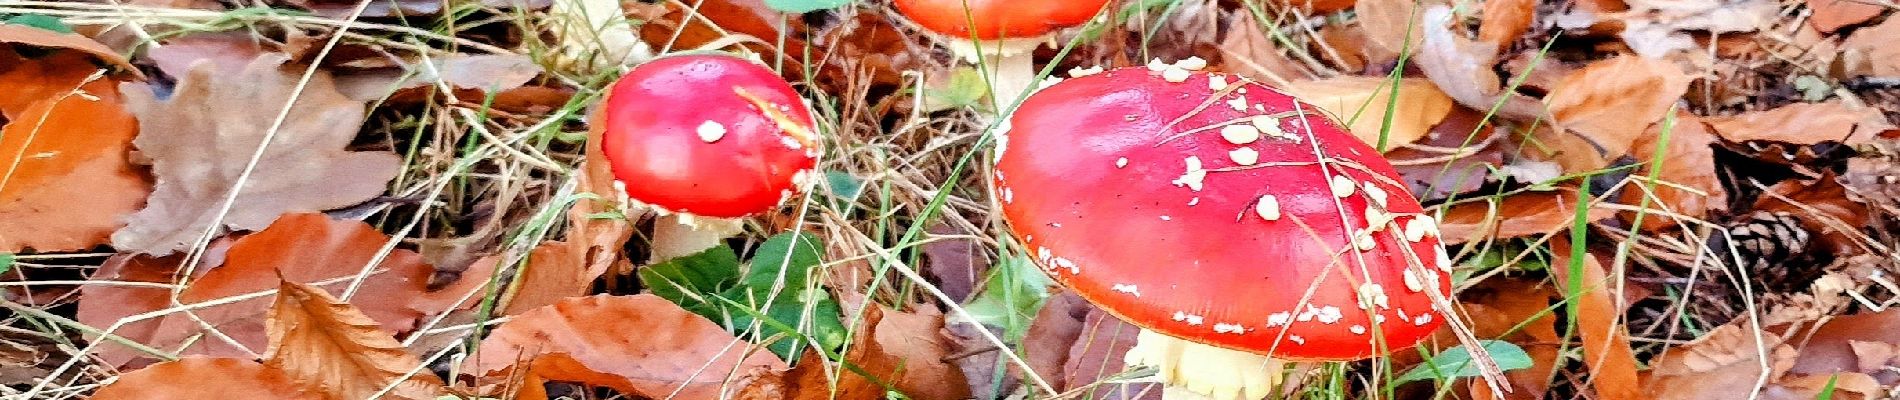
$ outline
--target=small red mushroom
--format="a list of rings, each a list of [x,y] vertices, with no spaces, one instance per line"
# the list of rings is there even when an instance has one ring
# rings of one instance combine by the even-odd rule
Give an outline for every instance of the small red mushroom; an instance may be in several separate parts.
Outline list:
[[[1036,74],[1033,65],[1033,50],[1052,39],[1055,32],[1085,24],[1109,4],[1108,0],[1033,1],[978,0],[894,0],[893,5],[906,18],[943,40],[956,55],[972,63],[981,62],[994,74],[990,77],[991,93],[1000,108],[1009,104],[1030,87]]]
[[[667,213],[696,216],[701,220],[740,218],[772,210],[803,190],[812,176],[819,144],[813,132],[814,121],[801,97],[778,74],[748,59],[722,54],[689,54],[659,58],[637,66],[611,86],[598,118],[604,156],[629,198]],[[716,237],[697,240],[707,247],[737,231],[737,223],[701,222],[722,225]],[[679,249],[687,254],[706,248],[694,245]]]
[[[1169,386],[1216,398],[1260,398],[1276,387],[1282,361],[1353,361],[1415,345],[1444,323],[1449,300],[1451,264],[1438,239],[1438,229],[1389,163],[1333,116],[1277,90],[1234,76],[1193,71],[1178,64],[1125,68],[1060,82],[1031,96],[1011,118],[1013,129],[999,138],[993,187],[1015,237],[1049,275],[1087,300],[1145,330],[1127,357],[1130,364],[1155,365]]]

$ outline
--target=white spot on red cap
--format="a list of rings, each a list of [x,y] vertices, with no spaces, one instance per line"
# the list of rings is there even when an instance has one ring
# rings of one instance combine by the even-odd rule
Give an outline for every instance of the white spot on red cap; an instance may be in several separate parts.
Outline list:
[[[1371,309],[1375,306],[1382,309],[1389,308],[1389,299],[1383,287],[1379,284],[1367,282],[1359,286],[1357,291],[1357,295],[1360,308],[1365,309]]]
[[[1225,76],[1219,75],[1211,75],[1209,81],[1209,90],[1218,91],[1224,90],[1229,87],[1229,82]]]
[[[1287,340],[1292,342],[1298,345],[1305,345],[1305,339],[1298,335],[1288,335]]]
[[[1453,263],[1444,249],[1440,248],[1434,248],[1434,251],[1437,255],[1437,260],[1436,262],[1438,269],[1447,272],[1452,272]]]
[[[1226,104],[1233,108],[1234,110],[1239,111],[1244,111],[1248,104],[1245,97],[1237,96],[1232,99],[1227,101]]]
[[[1004,203],[1013,203],[1013,189],[1005,187],[1002,191],[1003,199]]]
[[[1185,81],[1192,76],[1192,72],[1188,70],[1172,66],[1168,66],[1162,72],[1163,79],[1171,83],[1180,83]]]
[[[1162,215],[1158,217],[1160,218],[1159,219],[1163,221],[1171,221],[1171,217],[1166,215]]]
[[[1125,293],[1132,295],[1139,298],[1141,295],[1138,288],[1135,284],[1114,284],[1111,288],[1113,291]]]
[[[1068,73],[1073,78],[1078,78],[1092,75],[1100,73],[1104,71],[1104,67],[1098,65],[1093,67],[1085,68],[1079,66],[1071,69]]]
[[[1204,186],[1204,180],[1209,172],[1203,168],[1201,160],[1195,156],[1189,156],[1185,158],[1186,171],[1182,176],[1171,182],[1174,185],[1187,187],[1194,191],[1200,191]]]
[[[1324,306],[1316,309],[1315,317],[1319,322],[1327,324],[1335,324],[1343,318],[1343,313],[1338,307],[1332,306]]]
[[[1283,326],[1291,323],[1293,318],[1291,313],[1283,311],[1281,312],[1277,312],[1269,315],[1266,321],[1266,326],[1271,327]]]
[[[1200,325],[1204,322],[1204,318],[1201,316],[1192,314],[1188,314],[1184,312],[1177,311],[1173,316],[1173,320],[1186,323],[1190,325]]]
[[[724,137],[728,132],[727,128],[723,124],[709,120],[704,122],[696,128],[696,133],[701,140],[707,143],[713,143],[718,141]]]
[[[1127,165],[1129,161],[1126,157],[1120,157],[1115,161],[1116,168],[1123,168]]]
[[[1364,212],[1364,217],[1367,223],[1368,228],[1374,231],[1382,231],[1397,217],[1383,210],[1380,206],[1368,204]]]
[[[1216,333],[1225,333],[1240,334],[1245,332],[1244,326],[1238,324],[1216,323],[1212,326]]]
[[[1425,283],[1416,270],[1408,267],[1402,271],[1402,279],[1408,290],[1412,292],[1420,292],[1424,290]]]
[[[1356,324],[1350,326],[1349,329],[1353,334],[1357,334],[1361,335],[1366,334],[1367,330],[1365,326]]]
[[[1423,326],[1429,324],[1433,319],[1433,315],[1429,313],[1422,313],[1414,319],[1414,324],[1417,326]]]
[[[1207,60],[1204,59],[1197,56],[1192,56],[1179,60],[1173,66],[1187,70],[1200,70],[1206,68],[1208,64]]]
[[[1280,127],[1280,120],[1271,116],[1265,115],[1259,115],[1249,118],[1249,124],[1257,130],[1269,136],[1281,137],[1287,135]]]
[[[1190,199],[1190,201],[1186,204],[1189,206],[1193,206],[1197,205],[1200,201],[1200,197],[1194,197]]]
[[[1425,233],[1425,222],[1421,222],[1422,216],[1412,218],[1405,223],[1404,231],[1404,235],[1407,241],[1416,242],[1423,240]]]
[[[1258,163],[1259,157],[1258,151],[1248,147],[1242,147],[1229,152],[1230,159],[1236,164],[1242,166],[1250,166]]]
[[[1059,268],[1065,268],[1070,270],[1072,274],[1079,274],[1079,266],[1074,262],[1068,259],[1061,257],[1054,257],[1051,262]]]
[[[1262,195],[1255,204],[1254,209],[1255,213],[1265,220],[1272,221],[1279,219],[1281,215],[1279,204],[1276,197],[1272,195]]]
[[[1220,134],[1222,138],[1233,144],[1240,145],[1250,144],[1258,140],[1261,136],[1261,131],[1253,126],[1239,124],[1225,125],[1220,130]]]
[[[1355,230],[1353,242],[1355,248],[1361,251],[1367,251],[1371,250],[1377,246],[1377,242],[1373,235],[1373,231],[1362,229]]]
[[[1169,68],[1171,65],[1163,61],[1159,58],[1153,58],[1146,65],[1148,69],[1152,71],[1159,72],[1163,71]]]
[[[1351,195],[1355,190],[1355,185],[1349,177],[1342,175],[1334,175],[1330,181],[1330,188],[1333,195],[1340,198],[1344,198]]]
[[[1375,183],[1368,181],[1363,184],[1363,190],[1369,198],[1380,207],[1387,207],[1388,193],[1376,185]]]

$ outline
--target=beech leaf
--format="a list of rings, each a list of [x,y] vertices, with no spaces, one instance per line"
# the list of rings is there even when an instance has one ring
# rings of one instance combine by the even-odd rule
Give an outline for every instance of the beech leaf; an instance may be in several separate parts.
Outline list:
[[[0,251],[15,252],[30,249],[40,252],[86,250],[107,242],[111,233],[124,225],[121,219],[142,207],[152,185],[127,159],[139,126],[122,104],[115,80],[94,76],[93,55],[71,51],[60,51],[34,59],[21,58],[8,45],[0,44],[0,70],[0,84],[9,94],[0,99],[0,140],[0,165],[5,165],[5,178],[0,180]],[[9,25],[0,25],[0,35],[4,35]]]
[[[1361,140],[1376,147],[1382,143],[1388,149],[1413,142],[1425,136],[1450,113],[1454,105],[1453,100],[1429,81],[1415,77],[1396,80],[1397,99],[1393,101],[1394,80],[1372,77],[1347,76],[1337,78],[1291,83],[1286,89],[1302,99],[1330,112],[1343,120],[1349,120],[1353,134]],[[1391,121],[1389,129],[1384,129],[1388,117]]]
[[[351,305],[313,286],[283,280],[269,317],[270,347],[263,362],[313,387],[321,388],[334,398],[351,399],[383,398],[432,400],[448,391],[443,383],[387,331],[380,329],[378,322]]]
[[[293,378],[279,370],[250,360],[227,358],[192,357],[158,364],[119,375],[114,382],[101,388],[90,397],[95,400],[193,400],[216,399],[280,400],[326,400],[327,398],[300,384]]]

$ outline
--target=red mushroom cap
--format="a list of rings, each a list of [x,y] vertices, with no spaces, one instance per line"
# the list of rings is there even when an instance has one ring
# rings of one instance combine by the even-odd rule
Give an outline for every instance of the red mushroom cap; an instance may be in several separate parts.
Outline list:
[[[1046,272],[1084,298],[1145,329],[1204,344],[1295,360],[1354,360],[1413,345],[1432,333],[1444,319],[1435,304],[1449,297],[1449,262],[1439,243],[1435,226],[1386,160],[1331,116],[1276,90],[1235,77],[1169,68],[1125,68],[1060,82],[1031,96],[1012,117],[1010,133],[1000,139],[993,185],[1015,235]]]
[[[893,4],[900,13],[924,28],[952,38],[989,40],[1039,37],[1054,31],[1084,24],[1095,15],[1107,4],[1108,0],[1027,1],[987,0],[894,0]]]
[[[812,135],[813,119],[796,91],[775,73],[749,60],[729,55],[695,54],[664,57],[639,65],[613,85],[601,110],[602,148],[616,178],[625,184],[628,197],[671,211],[711,217],[741,217],[770,210],[801,189],[816,161],[817,144]]]

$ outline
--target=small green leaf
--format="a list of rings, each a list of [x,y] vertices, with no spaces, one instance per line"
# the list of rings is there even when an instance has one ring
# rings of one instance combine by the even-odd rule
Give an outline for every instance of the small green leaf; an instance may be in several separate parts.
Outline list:
[[[766,0],[765,3],[770,7],[781,12],[792,13],[807,13],[819,10],[837,8],[850,4],[852,0]]]
[[[677,258],[639,269],[638,274],[644,285],[656,295],[715,320],[719,319],[712,302],[705,300],[704,296],[719,293],[737,286],[740,276],[738,256],[730,247],[722,245],[691,255]]]
[[[1006,257],[992,269],[980,292],[964,306],[977,322],[987,326],[1002,327],[1007,340],[1019,340],[1024,336],[1030,323],[1048,295],[1047,287],[1054,284],[1024,256]]]
[[[1414,381],[1438,379],[1472,377],[1481,375],[1476,362],[1472,362],[1471,356],[1464,347],[1460,346],[1442,352],[1397,378],[1393,384],[1400,384]],[[1511,343],[1497,340],[1480,340],[1483,346],[1501,370],[1507,371],[1531,367],[1534,363],[1521,348]]]
[[[960,66],[952,70],[948,81],[925,89],[925,94],[931,99],[948,108],[969,107],[983,104],[982,100],[989,95],[990,87],[982,73],[974,67],[968,66]]]
[[[70,34],[75,32],[58,18],[50,16],[37,14],[23,14],[7,17],[0,21],[0,23],[8,24],[29,26],[60,33]]]
[[[745,285],[760,289],[770,290],[783,277],[784,287],[790,290],[805,290],[811,270],[819,264],[822,253],[822,247],[811,233],[801,232],[789,232],[771,237],[759,246],[751,261],[751,265],[745,277]]]
[[[840,210],[845,210],[861,196],[865,188],[865,181],[846,172],[836,171],[827,171],[826,176],[830,190],[829,194],[835,199],[834,208]]]
[[[12,253],[0,253],[0,274],[3,274],[12,270],[16,263],[16,254]]]

